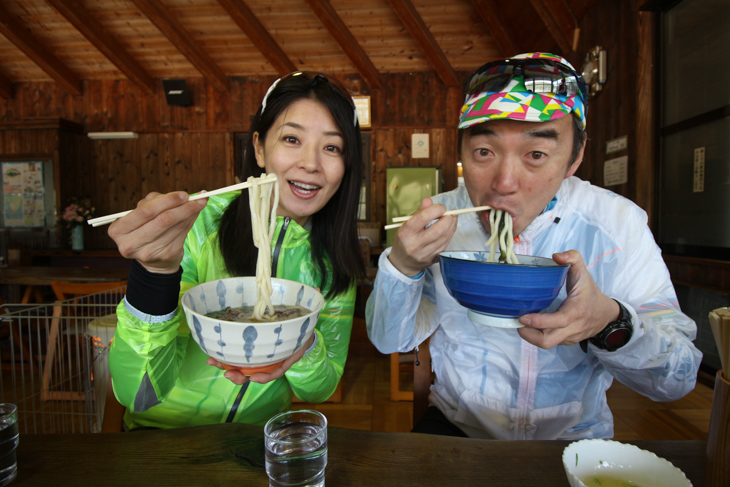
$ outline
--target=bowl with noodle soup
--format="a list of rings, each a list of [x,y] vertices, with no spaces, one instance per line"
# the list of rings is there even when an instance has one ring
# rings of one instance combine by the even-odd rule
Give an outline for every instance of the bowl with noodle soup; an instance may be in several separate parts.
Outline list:
[[[468,309],[469,318],[476,323],[492,326],[508,328],[521,327],[517,319],[525,314],[538,312],[550,306],[557,296],[565,282],[569,266],[559,264],[549,258],[521,255],[516,256],[518,263],[510,264],[490,261],[490,251],[446,251],[439,254],[439,263],[443,281],[448,291],[460,304]]]
[[[200,284],[190,289],[183,295],[181,302],[192,337],[205,353],[222,363],[226,369],[237,369],[246,375],[258,372],[269,372],[279,367],[281,363],[305,345],[313,333],[320,312],[324,304],[324,297],[317,289],[297,282],[283,279],[271,278],[272,293],[270,299],[275,311],[273,315],[260,321],[255,319],[252,311],[257,299],[257,279],[251,276],[220,279]]]
[[[597,439],[587,439],[570,443],[563,451],[562,461],[570,487],[692,487],[691,483],[683,472],[667,460],[650,451],[642,449],[634,445],[611,440]]]

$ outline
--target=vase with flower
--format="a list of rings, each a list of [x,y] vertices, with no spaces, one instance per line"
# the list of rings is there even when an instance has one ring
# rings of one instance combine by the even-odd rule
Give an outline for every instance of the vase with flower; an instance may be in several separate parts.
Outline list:
[[[95,209],[91,204],[89,198],[72,198],[62,214],[58,218],[59,223],[63,225],[65,229],[70,231],[71,250],[79,252],[84,250],[84,227],[88,224],[88,220],[94,218]]]

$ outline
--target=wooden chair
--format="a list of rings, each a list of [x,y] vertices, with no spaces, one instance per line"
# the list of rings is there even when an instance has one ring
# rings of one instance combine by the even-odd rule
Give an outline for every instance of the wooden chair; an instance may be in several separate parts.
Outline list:
[[[428,397],[431,383],[433,379],[431,369],[431,359],[429,347],[429,338],[418,346],[418,354],[415,351],[407,353],[391,353],[391,400],[396,401],[413,401],[414,407],[414,420],[417,415],[419,419],[428,406]],[[413,390],[405,390],[401,389],[400,373],[404,370],[413,373]]]
[[[414,396],[413,391],[405,389],[401,389],[401,385],[400,376],[402,371],[412,372],[415,361],[415,352],[403,353],[394,352],[390,354],[390,397],[391,401],[414,401]]]
[[[429,339],[419,345],[418,358],[418,362],[414,361],[413,398],[413,425],[415,426],[429,407],[430,386],[432,385],[434,377],[432,370]]]
[[[122,281],[102,282],[67,282],[55,281],[50,284],[58,301],[64,301],[86,295],[101,293],[107,291],[115,290],[121,288],[126,289],[127,281],[122,279]]]
[[[103,416],[101,430],[102,433],[115,433],[124,431],[123,419],[126,408],[119,402],[114,394],[112,384],[111,375],[110,373],[108,380],[106,396]]]
[[[75,316],[63,316],[64,310],[73,309],[74,302],[81,302],[82,297],[104,293],[111,295],[113,291],[123,292],[126,288],[127,281],[80,283],[74,282],[52,282],[51,286],[58,300],[53,307],[53,315],[49,331],[45,361],[43,365],[43,370],[41,392],[42,401],[57,400],[86,400],[85,393],[77,391],[57,390],[51,390],[51,380],[54,367],[58,359],[56,354],[62,351],[60,344],[61,325],[64,319],[74,320]]]

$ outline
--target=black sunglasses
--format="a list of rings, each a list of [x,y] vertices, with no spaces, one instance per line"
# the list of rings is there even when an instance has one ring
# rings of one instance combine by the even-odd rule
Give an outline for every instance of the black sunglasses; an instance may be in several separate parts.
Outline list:
[[[471,74],[465,82],[463,88],[465,95],[470,96],[483,92],[500,93],[514,77],[521,77],[524,81],[525,86],[531,93],[551,93],[568,96],[579,95],[585,105],[587,102],[587,88],[584,80],[580,74],[562,63],[552,60],[535,58],[537,59],[507,59],[489,62],[485,64]]]

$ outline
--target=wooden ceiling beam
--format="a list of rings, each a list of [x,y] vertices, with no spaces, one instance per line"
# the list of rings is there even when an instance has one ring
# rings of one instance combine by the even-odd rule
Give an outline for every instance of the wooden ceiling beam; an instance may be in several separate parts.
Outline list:
[[[170,41],[203,76],[210,81],[217,90],[225,93],[230,90],[230,84],[226,75],[214,61],[190,36],[183,27],[158,0],[131,0],[142,12]]]
[[[575,17],[569,7],[564,0],[530,0],[534,8],[540,16],[551,35],[565,55],[573,51],[573,39],[578,26]]]
[[[0,3],[0,33],[3,35],[22,51],[44,71],[68,92],[74,95],[82,95],[81,80],[63,63],[49,52],[47,48],[26,29],[22,28],[23,20],[12,14]]]
[[[493,38],[503,57],[509,57],[523,52],[510,34],[507,28],[508,24],[505,19],[500,4],[500,0],[471,0],[472,4]]]
[[[79,0],[45,0],[50,4],[85,37],[111,62],[129,79],[140,87],[148,94],[154,94],[156,86],[155,78],[151,75],[117,42],[89,12]]]
[[[371,89],[380,89],[382,85],[379,72],[353,35],[330,4],[328,0],[306,0],[309,6],[351,61],[357,70],[365,80]]]
[[[391,6],[406,28],[419,45],[431,65],[435,70],[437,74],[448,87],[459,87],[461,85],[451,65],[433,36],[425,24],[410,0],[388,0]]]
[[[5,77],[0,74],[0,98],[9,99],[13,99],[13,91],[12,82]]]
[[[257,18],[243,0],[218,0],[218,3],[226,10],[228,14],[272,65],[281,76],[297,70],[296,66]]]

